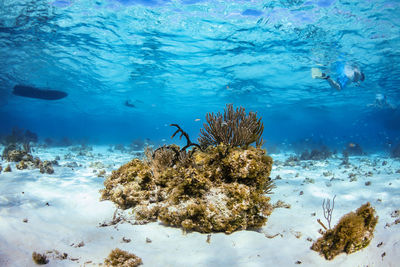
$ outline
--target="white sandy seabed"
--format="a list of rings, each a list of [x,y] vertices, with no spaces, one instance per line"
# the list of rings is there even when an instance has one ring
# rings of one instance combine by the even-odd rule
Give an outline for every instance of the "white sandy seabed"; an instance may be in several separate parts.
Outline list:
[[[343,160],[334,158],[324,161],[302,161],[294,166],[286,166],[282,163],[289,155],[279,154],[271,156],[279,163],[274,165],[271,175],[277,186],[271,196],[272,204],[280,200],[288,204],[291,208],[276,208],[268,219],[267,224],[257,231],[238,231],[228,235],[223,233],[201,234],[196,232],[184,233],[179,229],[156,223],[136,225],[127,222],[100,228],[101,223],[112,221],[115,207],[111,201],[99,201],[104,179],[97,177],[97,170],[103,166],[108,173],[132,159],[132,155],[106,151],[108,147],[95,147],[87,156],[78,156],[66,148],[37,149],[34,154],[44,160],[52,160],[59,155],[59,166],[54,168],[55,174],[42,174],[37,170],[17,170],[11,162],[12,172],[0,172],[0,266],[36,266],[32,259],[32,252],[47,253],[49,261],[48,266],[99,266],[113,249],[118,247],[142,258],[144,266],[351,266],[400,266],[400,224],[396,224],[395,211],[400,208],[400,161],[376,155],[360,157],[350,157],[350,167],[346,168],[340,164]],[[318,218],[325,222],[322,209],[322,200],[336,195],[332,226],[346,213],[353,211],[366,202],[370,202],[377,212],[379,219],[373,240],[367,248],[350,255],[342,254],[331,261],[327,261],[315,251],[310,250],[313,241],[320,237]],[[63,252],[68,255],[66,259],[58,259]],[[2,160],[3,169],[9,164]],[[349,176],[357,177],[352,182]]]

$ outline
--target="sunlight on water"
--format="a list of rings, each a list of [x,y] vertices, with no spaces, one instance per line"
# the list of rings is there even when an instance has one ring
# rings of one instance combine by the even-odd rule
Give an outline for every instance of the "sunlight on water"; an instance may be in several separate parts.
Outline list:
[[[183,114],[194,114],[201,117],[208,111],[218,109],[231,102],[256,110],[265,116],[277,118],[283,113],[304,114],[312,123],[317,115],[312,109],[346,119],[348,112],[361,116],[360,120],[369,120],[364,116],[378,116],[374,107],[377,95],[383,94],[390,104],[386,107],[397,107],[399,99],[399,41],[398,20],[399,4],[395,1],[367,1],[353,2],[326,0],[302,1],[210,1],[203,0],[173,1],[108,0],[104,1],[60,1],[3,1],[0,16],[0,59],[1,101],[4,117],[11,116],[18,120],[30,114],[40,112],[41,116],[59,118],[69,121],[80,113],[90,123],[94,120],[115,121],[134,120],[139,116],[149,118],[149,113],[159,117],[161,125],[170,122],[168,118],[176,117],[180,120],[192,120]],[[345,62],[359,66],[366,75],[365,82],[358,86],[351,85],[340,92],[333,90],[325,81],[311,78],[311,68],[319,68],[333,77],[337,77],[337,62]],[[59,103],[51,103],[49,109],[41,103],[13,97],[9,90],[16,84],[26,84],[38,87],[59,89],[68,93],[70,97]],[[127,101],[136,103],[134,110],[129,110],[123,104]],[[17,107],[25,105],[23,112]],[[397,120],[399,112],[393,111]]]

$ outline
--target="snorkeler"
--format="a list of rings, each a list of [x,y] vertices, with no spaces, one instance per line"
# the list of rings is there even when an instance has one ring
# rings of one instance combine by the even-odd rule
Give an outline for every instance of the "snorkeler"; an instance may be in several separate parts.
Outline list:
[[[348,84],[353,83],[357,83],[358,86],[362,81],[366,80],[365,79],[365,76],[363,72],[358,68],[360,67],[349,65],[344,63],[340,63],[337,68],[339,75],[336,80],[336,81],[332,79],[329,75],[324,74],[319,68],[312,68],[312,78],[325,79],[329,83],[331,87],[337,90],[340,90],[346,87]]]
[[[390,109],[394,110],[397,109],[397,106],[390,101],[388,100],[387,96],[381,93],[377,93],[375,96],[374,102],[372,104],[368,104],[367,107],[370,107],[382,109]]]

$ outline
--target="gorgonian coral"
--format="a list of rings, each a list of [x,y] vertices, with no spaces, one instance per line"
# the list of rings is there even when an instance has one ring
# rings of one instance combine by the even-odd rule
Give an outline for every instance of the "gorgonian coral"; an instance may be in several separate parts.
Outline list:
[[[205,128],[200,130],[200,136],[198,140],[202,148],[205,148],[210,145],[219,145],[221,142],[231,147],[246,146],[256,142],[256,146],[261,146],[263,142],[262,137],[264,126],[260,118],[258,118],[256,113],[252,112],[247,113],[246,115],[245,108],[242,107],[234,109],[232,104],[228,104],[224,110],[224,114],[218,112],[217,114],[209,113],[206,116],[206,123],[202,126]]]

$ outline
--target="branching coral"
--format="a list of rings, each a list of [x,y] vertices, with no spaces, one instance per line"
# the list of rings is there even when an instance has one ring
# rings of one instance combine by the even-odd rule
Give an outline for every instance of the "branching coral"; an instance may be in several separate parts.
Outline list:
[[[215,115],[214,113],[207,113],[206,118],[207,123],[203,124],[204,128],[200,130],[200,136],[198,140],[202,148],[212,145],[218,145],[223,143],[232,147],[241,146],[247,146],[255,142],[257,147],[262,145],[263,141],[261,136],[264,128],[261,118],[257,118],[257,114],[251,111],[247,116],[244,108],[242,107],[234,109],[232,104],[228,104],[224,110],[224,115],[219,112]]]
[[[176,124],[172,124],[169,126],[173,126],[178,128],[175,132],[171,137],[172,139],[177,133],[181,133],[180,139],[183,137],[181,136],[185,136],[186,140],[187,140],[187,144],[180,150],[183,151],[192,146],[195,146],[199,148],[201,147],[198,144],[191,142],[189,136],[186,132],[182,130],[180,126]]]
[[[323,255],[327,260],[331,260],[339,254],[344,252],[348,254],[353,253],[368,246],[373,237],[373,233],[379,217],[376,217],[374,208],[370,206],[370,203],[366,203],[356,210],[356,212],[351,212],[343,216],[338,223],[333,229],[329,229],[312,245],[311,249],[316,251]]]

